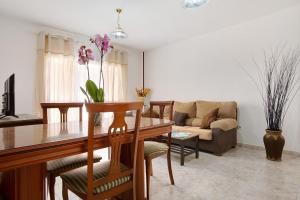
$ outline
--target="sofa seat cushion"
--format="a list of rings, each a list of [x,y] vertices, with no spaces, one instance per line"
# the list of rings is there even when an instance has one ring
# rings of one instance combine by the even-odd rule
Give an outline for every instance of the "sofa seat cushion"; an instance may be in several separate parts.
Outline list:
[[[212,140],[212,130],[210,129],[200,129],[199,127],[183,126],[184,127],[180,126],[172,126],[172,131],[179,131],[184,132],[197,134],[199,135],[199,139],[206,140]]]
[[[175,112],[187,113],[189,118],[195,118],[196,114],[196,106],[195,102],[181,102],[175,101],[174,106],[174,112],[177,111]]]
[[[78,193],[87,194],[87,166],[82,167],[62,174],[61,177],[63,181],[72,191],[76,191]],[[111,182],[95,187],[93,193],[96,194],[102,193],[120,185],[128,182],[131,180],[131,176],[124,176],[111,181]],[[106,177],[109,171],[110,163],[110,161],[106,161],[94,164],[94,168],[93,172],[94,180],[97,180]],[[121,164],[121,171],[124,171],[128,169],[125,165]]]
[[[234,119],[226,118],[228,119],[222,119],[215,121],[210,124],[210,128],[212,129],[214,128],[218,128],[224,131],[227,131],[238,127],[237,121]]]
[[[173,125],[172,128],[173,133],[174,131],[178,131],[179,132],[180,131],[185,132],[185,129],[186,131],[189,126],[179,126]]]
[[[165,154],[168,150],[168,146],[167,144],[153,141],[145,141],[144,144],[144,157],[148,157],[153,158],[158,157]]]

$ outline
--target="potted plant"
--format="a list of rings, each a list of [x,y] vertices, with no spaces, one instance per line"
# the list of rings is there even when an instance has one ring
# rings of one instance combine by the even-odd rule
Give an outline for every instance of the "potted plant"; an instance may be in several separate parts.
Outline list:
[[[264,71],[259,74],[259,81],[255,81],[257,88],[258,88],[263,102],[265,117],[267,124],[266,132],[263,138],[266,151],[266,158],[273,161],[281,161],[282,154],[285,140],[282,134],[282,129],[285,117],[290,106],[295,96],[300,88],[297,73],[300,60],[300,52],[298,48],[286,52],[284,47],[274,51],[270,54],[265,54],[264,67]]]
[[[104,87],[103,66],[103,60],[104,56],[109,50],[113,48],[112,44],[111,46],[110,44],[110,40],[106,33],[103,38],[100,34],[96,34],[94,37],[90,38],[90,42],[95,45],[95,46],[98,50],[100,54],[100,67],[99,82],[97,87],[96,83],[92,80],[90,79],[89,66],[89,64],[90,60],[94,60],[95,58],[92,49],[88,48],[87,47],[83,45],[79,48],[78,53],[78,64],[86,66],[87,71],[88,75],[88,80],[87,80],[85,85],[85,89],[82,87],[80,87],[81,91],[83,92],[87,99],[85,100],[90,103],[92,99],[93,102],[104,102]]]
[[[87,48],[87,47],[83,45],[79,48],[78,53],[78,63],[85,66],[87,70],[88,78],[88,79],[85,84],[85,88],[81,87],[80,88],[83,93],[86,97],[86,102],[90,103],[91,102],[104,102],[105,98],[105,92],[103,72],[103,63],[104,55],[109,52],[109,50],[113,48],[114,47],[110,44],[110,40],[106,33],[103,38],[102,36],[98,34],[91,38],[90,39],[90,43],[96,45],[94,46],[98,49],[100,56],[100,67],[99,82],[97,87],[96,83],[92,80],[90,79],[89,64],[90,60],[95,60],[95,57],[91,48]],[[101,122],[101,115],[102,114],[98,113],[95,116],[95,124],[100,126]]]
[[[144,88],[140,89],[136,88],[137,97],[138,101],[140,101],[144,102],[146,97],[147,97],[148,94],[150,94],[151,90],[150,88]]]

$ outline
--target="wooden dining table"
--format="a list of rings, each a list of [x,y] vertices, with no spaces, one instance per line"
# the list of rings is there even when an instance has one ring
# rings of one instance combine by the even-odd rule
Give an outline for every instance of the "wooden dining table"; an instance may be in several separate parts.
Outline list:
[[[46,165],[47,161],[87,152],[87,121],[75,122],[33,125],[4,128],[0,128],[0,159],[1,185],[1,192],[5,199],[24,200],[46,200]],[[145,200],[144,187],[144,139],[158,136],[171,131],[173,122],[165,119],[147,118],[142,118],[141,122],[138,146],[137,158],[136,195],[138,200]],[[99,149],[108,147],[108,139],[107,134],[108,128],[112,121],[112,118],[103,118],[101,126],[97,127],[94,132],[96,141],[95,149]],[[131,117],[126,117],[126,121],[128,125],[128,130],[133,132],[135,118]],[[122,156],[123,161],[129,155],[124,153]]]

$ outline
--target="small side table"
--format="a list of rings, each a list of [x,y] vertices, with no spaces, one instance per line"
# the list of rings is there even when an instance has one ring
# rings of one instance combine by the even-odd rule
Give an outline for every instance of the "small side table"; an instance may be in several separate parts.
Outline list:
[[[182,167],[184,164],[184,158],[189,155],[195,153],[196,160],[199,156],[199,146],[198,148],[199,142],[199,135],[191,133],[183,132],[172,132],[171,147],[171,152],[172,152],[180,154],[180,163]],[[194,149],[186,147],[188,143],[192,143],[195,144]]]

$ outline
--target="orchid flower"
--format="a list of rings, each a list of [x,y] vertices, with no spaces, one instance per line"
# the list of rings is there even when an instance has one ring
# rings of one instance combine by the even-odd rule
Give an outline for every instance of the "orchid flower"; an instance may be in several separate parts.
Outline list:
[[[81,65],[86,65],[88,74],[88,79],[90,80],[89,68],[88,65],[90,60],[94,60],[95,58],[93,54],[93,52],[90,48],[88,49],[84,45],[80,47],[78,51],[78,63]]]

